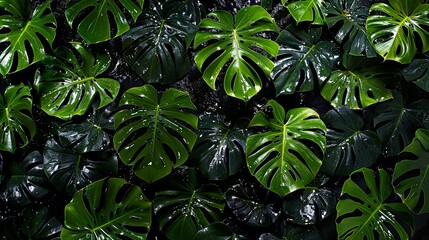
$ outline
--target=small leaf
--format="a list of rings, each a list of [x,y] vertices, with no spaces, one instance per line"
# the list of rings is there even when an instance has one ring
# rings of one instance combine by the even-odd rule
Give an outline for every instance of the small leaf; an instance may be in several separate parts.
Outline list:
[[[325,17],[325,13],[324,0],[298,0],[288,4],[286,7],[297,23],[308,21],[312,23],[312,24],[323,25],[326,21]],[[288,1],[282,0],[282,4],[284,4]]]

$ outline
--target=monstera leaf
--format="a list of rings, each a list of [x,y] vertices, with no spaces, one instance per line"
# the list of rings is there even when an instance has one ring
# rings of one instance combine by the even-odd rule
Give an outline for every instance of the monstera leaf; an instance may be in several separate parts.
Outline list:
[[[188,93],[173,89],[167,89],[160,98],[155,88],[150,85],[143,85],[145,86],[132,88],[126,91],[119,104],[125,108],[115,114],[115,124],[116,132],[114,136],[114,145],[122,161],[128,166],[132,166],[137,176],[148,182],[152,182],[164,177],[170,173],[174,167],[182,165],[188,159],[188,152],[192,149],[197,137],[191,129],[197,129],[198,123],[198,117],[191,113],[185,111],[196,109],[189,96]]]
[[[200,122],[199,127],[199,136],[192,153],[191,157],[199,161],[199,169],[204,176],[208,177],[209,180],[225,180],[239,171],[245,161],[245,143],[247,135],[247,130],[248,120],[240,120],[233,127],[228,127],[222,122],[212,117],[205,115]]]
[[[114,114],[107,109],[103,111],[96,111],[86,120],[81,123],[72,124],[68,124],[62,127],[58,131],[59,141],[62,143],[60,144],[66,148],[73,147],[78,153],[82,153],[100,151],[105,150],[109,146],[110,142],[110,137],[109,132],[114,132]]]
[[[355,113],[346,106],[341,106],[327,112],[322,119],[325,123],[327,127],[327,148],[323,164],[320,171],[330,175],[341,176],[347,176],[353,171],[363,167],[368,167],[375,163],[378,157],[381,153],[381,143],[377,134],[368,130],[363,130],[364,125],[364,121],[362,117]]]
[[[110,64],[110,58],[107,53],[99,52],[94,56],[89,49],[85,47],[80,43],[72,42],[71,44],[80,56],[80,58],[75,55],[71,49],[60,47],[55,50],[56,57],[48,57],[43,60],[43,64],[48,68],[35,73],[35,86],[39,93],[40,97],[40,104],[43,111],[52,116],[58,117],[64,120],[69,120],[75,115],[83,115],[91,105],[96,97],[100,102],[97,108],[101,108],[111,103],[116,97],[119,91],[120,85],[116,80],[108,78],[98,78],[99,75],[106,71]]]
[[[130,30],[123,38],[124,58],[133,69],[142,77],[145,82],[154,83],[169,83],[174,82],[189,72],[190,68],[190,62],[186,50],[191,43],[197,29],[195,25],[189,17],[184,14],[182,9],[175,4],[166,4],[162,5],[157,1],[152,1],[147,6],[143,14],[143,21],[138,23],[138,25]]]
[[[308,21],[312,22],[312,24],[322,25],[326,22],[325,15],[325,6],[324,8],[325,0],[299,0],[288,4],[286,7],[297,23]],[[283,4],[287,1],[283,1],[282,0]]]
[[[429,51],[429,33],[427,29],[429,26],[429,16],[427,13],[429,10],[429,4],[424,4],[424,0],[405,1],[401,0],[389,0],[390,5],[383,3],[376,3],[370,8],[370,12],[375,12],[379,13],[368,17],[366,24],[368,39],[378,53],[386,60],[393,60],[405,64],[410,63],[413,59],[419,47],[422,52]],[[384,13],[382,16],[378,14]]]
[[[22,147],[28,144],[36,133],[36,125],[32,117],[32,97],[30,91],[30,89],[22,84],[18,85],[14,85],[7,87],[4,93],[4,96],[0,94],[0,150],[11,152],[15,151],[17,147]]]
[[[32,12],[30,0],[0,0],[0,43],[2,46],[0,49],[0,74],[4,76],[8,73],[21,70],[41,60],[45,56],[45,52],[44,42],[47,42],[51,47],[56,35],[56,20],[50,8],[50,1],[46,1],[38,6]]]
[[[424,58],[417,58],[413,60],[409,66],[402,70],[402,74],[407,81],[415,83],[416,85],[427,92],[429,92],[429,55],[425,53]]]
[[[295,91],[302,92],[310,91],[318,85],[317,80],[321,83],[329,76],[334,65],[337,61],[339,56],[334,43],[329,41],[319,41],[322,33],[322,28],[310,28],[302,30],[295,26],[291,25],[281,32],[277,40],[281,45],[277,61],[271,75],[274,80],[277,94],[293,94]]]
[[[209,239],[224,240],[244,240],[248,239],[243,236],[235,234],[226,224],[222,223],[214,223],[209,226],[205,228],[198,231],[193,239],[196,240],[205,240]]]
[[[75,193],[70,203],[66,205],[64,213],[64,227],[61,233],[61,239],[141,239],[145,240],[151,225],[152,208],[150,202],[138,186],[127,183],[124,179],[118,178],[111,178],[97,181],[89,185]]]
[[[78,23],[77,30],[78,32],[85,41],[90,44],[102,42],[121,35],[128,31],[130,27],[128,22],[135,22],[142,11],[144,0],[121,0],[117,1],[113,0],[99,0],[95,1],[91,0],[82,0],[74,1],[74,4],[70,6],[71,0],[67,0],[68,4],[65,14],[68,23],[73,29]]]
[[[170,240],[181,239],[192,239],[198,230],[208,226],[214,222],[218,222],[224,207],[224,198],[222,193],[216,185],[212,184],[200,186],[197,177],[195,169],[185,169],[185,172],[178,172],[169,176],[162,190],[156,192],[155,199],[153,202],[155,215],[157,216],[161,229]]]
[[[282,197],[298,189],[303,188],[314,179],[322,163],[322,159],[326,146],[326,126],[315,111],[309,108],[297,108],[289,110],[286,115],[283,107],[273,100],[270,100],[267,105],[272,108],[274,119],[270,118],[261,112],[256,113],[249,126],[254,127],[260,126],[270,129],[262,133],[249,136],[246,142],[246,147],[247,165],[252,175],[254,175],[262,185]]]
[[[391,91],[386,87],[386,83],[393,83],[395,79],[399,77],[396,70],[383,64],[375,64],[371,61],[367,62],[365,59],[353,57],[345,53],[342,62],[345,70],[338,70],[334,71],[326,82],[322,86],[321,95],[335,107],[343,105],[347,105],[352,109],[360,109],[365,108],[373,104],[391,99],[392,95]]]
[[[395,200],[395,194],[391,185],[391,178],[385,170],[381,169],[376,173],[369,169],[363,168],[352,174],[348,180],[343,184],[342,195],[337,205],[337,223],[338,239],[409,239],[414,227],[414,223],[411,213],[407,207],[399,201]]]
[[[410,144],[414,136],[416,130],[424,127],[424,121],[426,121],[429,115],[429,101],[425,99],[420,100],[410,104],[406,104],[406,99],[400,94],[395,92],[393,100],[377,105],[374,115],[374,124],[377,130],[378,135],[382,141],[384,147],[383,154],[387,156],[395,156],[404,149],[404,147]]]
[[[63,190],[68,193],[71,194],[93,182],[116,173],[118,168],[118,161],[116,155],[111,151],[95,152],[91,154],[84,155],[71,148],[72,149],[61,146],[53,137],[46,142],[43,156],[44,160],[44,169],[49,179],[56,189]]]
[[[329,0],[329,4],[327,6],[328,17],[326,19],[327,26],[331,29],[335,26],[342,24],[335,36],[336,41],[343,44],[343,47],[345,51],[354,56],[376,57],[376,53],[367,38],[365,26],[366,19],[367,19],[369,10],[368,1],[364,0]]]
[[[14,204],[25,205],[30,203],[35,199],[39,199],[44,197],[49,192],[48,187],[48,182],[43,169],[43,160],[41,154],[36,151],[29,153],[22,161],[8,161],[5,165],[5,169],[3,173],[4,182],[0,186],[0,197],[3,202],[7,204]]]
[[[199,26],[199,31],[195,37],[194,44],[194,48],[208,42],[208,45],[197,53],[195,57],[195,61],[199,70],[203,72],[203,79],[212,89],[216,89],[215,83],[221,70],[226,68],[226,73],[224,79],[224,88],[227,95],[247,101],[253,96],[259,92],[262,86],[262,77],[258,72],[259,71],[268,76],[274,66],[273,62],[259,51],[255,51],[255,48],[262,50],[272,57],[277,56],[279,45],[271,40],[262,38],[254,35],[263,32],[269,31],[278,32],[277,27],[273,18],[260,6],[254,5],[242,9],[238,12],[234,20],[232,15],[225,11],[215,11],[210,13],[207,18],[202,21]]]
[[[422,129],[416,131],[416,136],[412,143],[403,150],[403,153],[410,153],[411,155],[395,165],[393,176],[393,184],[396,193],[400,195],[403,202],[405,204],[415,213],[420,214],[429,212],[429,174],[428,176],[429,168],[429,131]]]

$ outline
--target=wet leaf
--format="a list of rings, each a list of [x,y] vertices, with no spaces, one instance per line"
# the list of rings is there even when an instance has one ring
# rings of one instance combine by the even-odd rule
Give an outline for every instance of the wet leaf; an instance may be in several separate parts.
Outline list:
[[[196,240],[205,240],[209,239],[224,240],[243,240],[248,239],[243,236],[235,234],[226,224],[222,223],[214,223],[209,226],[198,231],[193,239]]]
[[[308,226],[297,225],[287,222],[285,222],[282,226],[282,232],[284,236],[284,239],[289,240],[317,240],[321,240],[325,239],[320,232],[314,225]],[[324,227],[326,226],[321,225]]]
[[[325,15],[325,11],[326,11],[324,6],[325,2],[324,0],[297,0],[286,5],[286,7],[297,23],[308,21],[313,24],[322,25],[326,22]],[[282,3],[284,4],[288,1],[282,0]]]
[[[411,64],[404,69],[403,68],[402,73],[404,77],[408,82],[412,82],[427,92],[429,92],[429,55],[425,54],[423,58],[415,58],[411,63]]]

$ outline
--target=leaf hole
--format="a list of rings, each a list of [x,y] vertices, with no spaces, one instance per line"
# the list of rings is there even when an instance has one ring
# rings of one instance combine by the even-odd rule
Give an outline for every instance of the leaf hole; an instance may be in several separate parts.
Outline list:
[[[351,218],[359,217],[363,216],[363,213],[357,209],[356,208],[353,212],[347,213],[340,216],[338,216],[337,220],[336,218],[336,223],[338,224],[342,222],[344,219]],[[340,237],[341,239],[345,239],[346,238]]]
[[[361,172],[355,172],[357,173],[353,174],[350,176],[350,180],[354,182],[356,184],[368,195],[372,194],[371,193],[371,191],[366,184],[363,177],[363,173]],[[377,184],[376,186],[378,186]]]

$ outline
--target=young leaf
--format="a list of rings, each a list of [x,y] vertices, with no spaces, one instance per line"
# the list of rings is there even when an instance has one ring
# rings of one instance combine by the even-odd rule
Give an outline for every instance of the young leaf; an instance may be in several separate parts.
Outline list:
[[[326,146],[326,126],[315,111],[309,108],[297,108],[289,110],[286,115],[283,107],[273,100],[271,100],[266,104],[272,108],[274,117],[273,119],[266,116],[261,112],[256,113],[249,126],[254,127],[259,126],[268,128],[270,130],[261,133],[249,136],[246,142],[246,149],[247,165],[252,175],[254,175],[262,185],[282,197],[298,189],[303,188],[312,181],[313,181],[322,163],[322,159]]]
[[[322,25],[326,22],[325,15],[325,6],[324,8],[325,0],[297,0],[297,1],[290,3],[286,6],[290,13],[296,21],[298,23],[306,21],[312,22],[312,24]],[[282,2],[284,5],[287,1],[282,0]]]
[[[199,26],[199,31],[195,37],[194,44],[194,49],[204,43],[209,42],[207,46],[198,52],[195,57],[195,61],[199,70],[203,72],[203,79],[212,89],[216,89],[215,84],[219,74],[223,68],[227,68],[224,80],[224,88],[227,95],[238,98],[247,102],[252,97],[259,92],[262,87],[262,78],[257,71],[262,71],[267,77],[274,66],[273,62],[268,58],[252,48],[256,47],[274,58],[277,54],[279,48],[278,44],[271,40],[262,38],[254,35],[263,32],[269,31],[278,32],[277,27],[274,20],[265,9],[258,5],[254,5],[241,9],[234,18],[230,13],[225,11],[215,11],[209,14],[207,18],[202,21]]]

